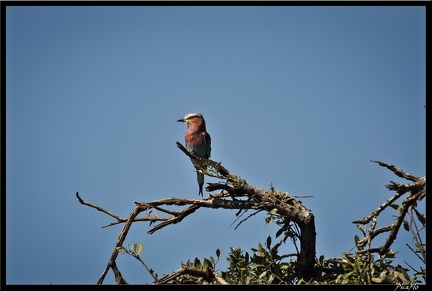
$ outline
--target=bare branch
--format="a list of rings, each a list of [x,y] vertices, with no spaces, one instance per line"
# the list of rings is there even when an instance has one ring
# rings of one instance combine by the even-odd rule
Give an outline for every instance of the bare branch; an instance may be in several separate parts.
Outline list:
[[[357,242],[357,246],[361,247],[368,243],[369,247],[368,250],[361,250],[357,252],[360,254],[367,252],[377,252],[381,255],[384,255],[390,248],[396,238],[398,232],[410,208],[414,206],[417,202],[422,200],[426,194],[426,177],[417,177],[405,172],[401,169],[390,164],[373,160],[371,161],[389,169],[398,176],[414,182],[410,184],[401,184],[390,181],[392,183],[386,186],[389,190],[396,191],[396,193],[367,217],[360,220],[353,221],[353,223],[360,224],[366,224],[373,220],[373,226],[369,231],[367,236]],[[393,224],[379,228],[380,229],[375,230],[375,224],[377,219],[381,212],[401,197],[408,192],[409,193],[397,210],[398,214]],[[377,248],[370,248],[371,241],[379,234],[384,233],[385,232],[389,232],[389,234],[384,245]]]
[[[97,284],[102,284],[105,277],[109,269],[112,268],[116,278],[116,283],[121,284],[118,282],[126,282],[121,276],[121,274],[117,269],[115,262],[116,259],[118,255],[117,247],[118,247],[122,246],[124,241],[131,226],[135,218],[140,212],[146,210],[138,205],[131,213],[122,230],[122,231],[118,237],[117,241],[115,245],[114,250],[110,258],[106,267],[98,281]]]
[[[393,165],[387,163],[374,160],[371,160],[371,162],[377,163],[381,166],[385,167],[392,171],[393,173],[402,178],[413,181],[417,181],[419,178],[412,175],[411,174],[404,171],[400,168]]]
[[[196,277],[202,284],[202,281],[210,282],[215,281],[222,285],[227,285],[227,282],[216,273],[209,270],[209,269],[205,270],[201,270],[184,266],[181,269],[177,270],[166,276],[158,280],[153,283],[154,285],[165,284],[172,282],[177,282],[181,284],[195,283],[197,281]],[[188,280],[187,275],[193,276],[192,280]]]
[[[76,196],[81,204],[94,208],[99,211],[103,212],[116,219],[120,222],[125,222],[125,220],[107,210],[99,206],[89,203],[85,201],[80,197],[78,192],[76,192]]]
[[[116,282],[125,282],[116,268],[115,261],[118,254],[117,247],[121,247],[133,222],[142,221],[150,221],[150,224],[160,222],[149,229],[147,233],[152,234],[162,228],[179,222],[202,207],[207,208],[218,208],[231,210],[235,209],[244,210],[256,210],[256,213],[263,211],[271,212],[285,218],[286,223],[294,222],[300,227],[299,236],[301,244],[298,256],[296,273],[299,279],[312,280],[315,261],[316,236],[314,218],[311,211],[285,192],[261,189],[247,184],[245,180],[231,173],[218,162],[198,157],[188,151],[178,141],[176,146],[191,158],[201,161],[201,171],[207,175],[213,175],[225,180],[225,183],[208,184],[207,191],[223,190],[221,192],[212,194],[205,198],[201,199],[170,198],[147,202],[135,202],[136,206],[127,219],[117,216],[102,208],[84,201],[77,195],[80,203],[94,208],[115,218],[116,222],[110,224],[126,223],[118,238],[113,252],[103,273],[97,283],[101,284],[110,268],[115,272]],[[207,274],[206,276],[199,275],[207,280],[214,279],[218,282],[223,282],[215,275]],[[184,207],[181,211],[175,211],[165,206]],[[181,275],[185,272],[193,273],[194,271],[183,267]],[[143,217],[137,217],[142,211],[148,211]],[[159,216],[159,212],[167,214],[165,217]],[[156,281],[160,283],[167,278]],[[248,219],[251,215],[240,223]]]

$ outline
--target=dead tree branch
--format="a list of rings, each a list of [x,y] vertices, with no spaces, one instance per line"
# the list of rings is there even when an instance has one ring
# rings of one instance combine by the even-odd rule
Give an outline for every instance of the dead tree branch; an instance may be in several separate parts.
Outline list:
[[[170,282],[175,282],[178,284],[195,284],[199,283],[202,284],[205,282],[215,282],[221,285],[227,285],[227,282],[216,273],[208,269],[204,270],[205,271],[192,268],[185,266],[183,266],[182,268],[158,280],[153,283],[155,285],[166,284]]]
[[[390,232],[385,243],[381,246],[376,248],[365,250],[361,250],[357,253],[376,252],[383,256],[390,248],[396,238],[398,232],[410,208],[414,206],[426,196],[426,177],[417,177],[405,172],[401,169],[390,164],[373,160],[371,161],[379,164],[379,165],[387,168],[400,177],[414,182],[410,184],[402,184],[391,181],[389,185],[386,185],[386,188],[391,191],[396,191],[396,193],[368,216],[360,220],[353,221],[353,223],[364,225],[372,221],[376,221],[381,212],[389,206],[392,206],[395,202],[397,200],[405,194],[409,193],[398,208],[397,207],[398,214],[393,224],[376,229],[370,228],[367,236],[356,243],[359,248],[364,246],[379,234],[386,232]]]
[[[211,160],[198,157],[188,151],[184,146],[177,142],[177,147],[191,158],[201,161],[201,171],[206,175],[226,180],[222,183],[209,184],[206,188],[207,192],[220,190],[220,192],[209,194],[208,198],[198,199],[172,198],[163,199],[150,202],[135,202],[135,208],[130,214],[128,218],[122,218],[96,205],[86,202],[76,193],[77,198],[81,204],[94,208],[112,217],[117,220],[106,226],[123,223],[123,228],[117,239],[114,250],[110,257],[107,265],[97,283],[102,284],[106,275],[110,268],[113,270],[117,284],[127,284],[115,264],[118,253],[117,248],[121,247],[133,222],[146,221],[157,224],[149,229],[147,233],[152,234],[158,230],[172,224],[178,223],[201,207],[208,208],[234,209],[243,210],[267,211],[283,217],[286,224],[293,222],[297,224],[301,230],[299,233],[300,249],[297,255],[296,276],[306,282],[312,280],[315,261],[316,245],[316,237],[314,216],[310,210],[303,206],[301,202],[284,192],[277,191],[273,189],[269,190],[258,188],[250,185],[244,180],[230,172],[219,163]],[[156,281],[157,285],[174,279],[182,281],[178,277],[193,274],[208,281],[213,280],[221,284],[225,284],[223,280],[214,273],[205,274],[201,273],[197,274],[194,270],[182,267],[176,274],[172,274]],[[185,207],[178,212],[166,207]],[[146,212],[144,216],[138,217],[141,212]],[[160,216],[159,213],[164,213],[168,216]]]

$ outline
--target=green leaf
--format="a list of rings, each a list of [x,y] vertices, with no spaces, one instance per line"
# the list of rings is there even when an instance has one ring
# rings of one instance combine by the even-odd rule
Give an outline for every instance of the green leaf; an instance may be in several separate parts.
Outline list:
[[[395,252],[391,249],[389,249],[385,255],[386,258],[395,258]]]
[[[361,273],[362,261],[360,256],[356,258],[355,265],[356,270],[359,275]]]
[[[349,263],[352,265],[353,265],[355,261],[354,262],[354,258],[350,257],[352,256],[344,255],[344,257],[348,262]]]
[[[265,219],[266,223],[267,224],[271,224],[273,221],[273,216],[270,216]]]
[[[267,282],[267,284],[271,284],[273,282],[274,278],[275,277],[271,274],[268,279]]]
[[[194,267],[198,269],[200,269],[202,266],[200,260],[196,257],[194,261]]]
[[[401,273],[403,274],[405,278],[409,278],[408,274],[405,268],[400,268]]]
[[[213,266],[215,266],[217,261],[213,258],[215,257],[210,256],[211,261]]]
[[[399,205],[395,204],[390,204],[389,206],[396,210],[399,210]]]
[[[139,256],[142,251],[143,247],[143,244],[140,244],[138,247],[138,249],[136,253],[138,256]]]
[[[263,277],[267,275],[267,271],[265,271],[259,275],[258,279],[262,279]]]
[[[403,222],[404,229],[407,231],[409,231],[410,227],[407,221],[405,219]]]
[[[354,238],[355,242],[355,246],[356,246],[358,250],[362,250],[363,248],[363,247],[358,245],[358,243],[360,239],[358,235],[355,235]]]
[[[270,183],[270,188],[271,192],[275,192],[275,188],[274,188],[272,183]]]
[[[150,269],[150,273],[151,273],[153,277],[157,278],[157,273],[152,269]]]
[[[426,220],[425,216],[420,213],[419,212],[417,209],[414,209],[414,211],[418,219],[423,226],[427,225],[426,224]]]
[[[284,228],[280,228],[277,232],[275,236],[277,238],[278,237],[284,232]]]
[[[217,249],[216,252],[216,256],[219,257],[220,257],[220,252],[221,254],[220,249]]]
[[[262,244],[259,242],[258,244],[258,248],[261,252],[263,249]]]
[[[268,236],[267,241],[266,239],[266,244],[267,248],[270,248],[271,244],[271,236]]]
[[[371,277],[371,281],[375,283],[382,283],[382,280],[378,278],[373,277],[372,279]]]
[[[362,226],[358,224],[356,225],[358,229],[362,232],[363,236],[366,236],[366,232],[363,226]]]
[[[344,279],[348,279],[350,276],[355,275],[355,271],[350,271],[352,272],[345,273],[343,276]]]

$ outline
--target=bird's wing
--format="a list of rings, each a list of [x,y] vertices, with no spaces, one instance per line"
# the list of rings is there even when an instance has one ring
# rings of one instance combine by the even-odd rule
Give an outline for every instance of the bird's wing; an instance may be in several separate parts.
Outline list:
[[[206,157],[207,159],[210,158],[211,150],[211,139],[210,135],[206,132],[204,136],[204,140],[206,149]]]

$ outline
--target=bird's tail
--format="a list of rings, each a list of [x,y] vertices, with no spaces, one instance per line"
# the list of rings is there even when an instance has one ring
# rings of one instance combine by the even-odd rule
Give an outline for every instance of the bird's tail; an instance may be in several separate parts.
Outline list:
[[[203,190],[204,178],[204,174],[197,172],[197,179],[199,187],[199,193],[202,197],[203,195]]]

